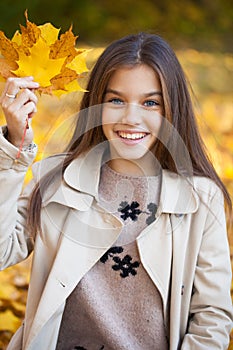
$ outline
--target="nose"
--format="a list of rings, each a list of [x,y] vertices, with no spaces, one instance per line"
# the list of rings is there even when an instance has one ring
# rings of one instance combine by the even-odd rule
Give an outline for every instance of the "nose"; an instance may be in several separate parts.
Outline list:
[[[124,113],[122,119],[122,123],[132,125],[137,125],[141,123],[141,113],[140,109],[138,105],[133,103],[128,103],[126,106],[125,110],[124,108]]]

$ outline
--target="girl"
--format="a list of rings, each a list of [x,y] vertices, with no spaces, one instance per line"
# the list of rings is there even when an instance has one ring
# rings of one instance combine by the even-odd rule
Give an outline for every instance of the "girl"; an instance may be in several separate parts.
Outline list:
[[[34,166],[34,179],[19,198],[25,173],[36,154],[31,125],[27,131],[24,147],[19,159],[15,162],[26,119],[35,113],[37,101],[34,91],[39,85],[30,77],[8,79],[0,101],[7,121],[7,127],[3,127],[0,141],[1,153],[0,262],[3,269],[24,259],[33,251],[33,262],[24,323],[11,340],[8,349],[42,350],[70,350],[74,349],[103,350],[227,349],[232,322],[232,315],[230,291],[231,271],[224,213],[224,200],[231,207],[230,197],[207,157],[198,131],[184,73],[173,51],[160,36],[141,33],[125,37],[111,44],[101,55],[91,73],[86,92],[83,96],[79,116],[67,153],[51,157]]]

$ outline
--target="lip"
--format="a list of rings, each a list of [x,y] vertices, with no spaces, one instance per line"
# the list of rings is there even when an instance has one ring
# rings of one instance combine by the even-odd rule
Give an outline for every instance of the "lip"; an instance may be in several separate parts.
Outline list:
[[[117,130],[116,133],[119,139],[124,143],[128,145],[133,145],[137,144],[141,142],[147,137],[149,133],[144,131],[136,130]]]

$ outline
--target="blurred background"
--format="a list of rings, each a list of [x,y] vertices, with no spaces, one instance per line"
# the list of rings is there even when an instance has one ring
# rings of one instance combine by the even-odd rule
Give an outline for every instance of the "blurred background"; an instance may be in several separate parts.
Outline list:
[[[91,46],[104,45],[109,42],[126,34],[145,30],[159,33],[172,43],[177,48],[185,48],[189,47],[204,51],[208,50],[224,52],[232,52],[233,16],[233,6],[231,0],[181,0],[177,1],[171,0],[119,0],[115,2],[107,0],[58,0],[54,1],[40,0],[1,0],[0,5],[1,20],[0,21],[0,29],[4,31],[8,36],[12,36],[19,23],[24,24],[24,11],[28,8],[29,19],[34,22],[42,24],[45,22],[52,22],[55,26],[67,29],[72,22],[74,32],[79,33],[81,41]]]
[[[233,28],[233,4],[232,0],[131,0],[120,0],[116,1],[102,0],[58,0],[54,1],[40,0],[1,0],[0,5],[0,28],[10,39],[19,28],[19,24],[25,25],[24,11],[28,9],[28,19],[38,25],[50,22],[64,33],[72,24],[74,34],[79,36],[76,47],[89,47],[94,49],[87,57],[90,70],[101,51],[108,43],[126,34],[144,31],[161,35],[168,41],[175,50],[193,89],[193,98],[200,130],[212,160],[220,176],[233,198],[233,48],[232,44]],[[35,138],[39,148],[37,160],[49,154],[61,151],[61,140],[65,140],[82,94],[78,93],[59,98],[52,96],[40,96],[37,115],[34,119]],[[22,321],[24,314],[27,292],[31,259],[0,273],[0,350],[4,350],[9,340]],[[233,238],[232,229],[229,229],[229,239],[231,250],[231,257],[233,252]],[[0,110],[0,123],[4,124],[4,117]],[[31,176],[30,170],[27,175],[26,182],[30,180]],[[228,348],[233,350],[233,340]]]

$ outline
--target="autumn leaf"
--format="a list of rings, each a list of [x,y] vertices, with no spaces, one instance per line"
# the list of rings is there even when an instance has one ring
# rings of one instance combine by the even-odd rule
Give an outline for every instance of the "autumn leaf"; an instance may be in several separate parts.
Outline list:
[[[78,82],[78,79],[76,79],[69,82],[69,83],[64,85],[64,89],[58,89],[53,91],[53,94],[59,97],[65,93],[70,93],[78,91],[84,92],[87,91],[87,90],[81,87]]]
[[[41,36],[49,46],[53,44],[56,41],[60,31],[61,30],[56,28],[50,23],[46,23],[43,25],[38,26],[38,27],[40,30]]]
[[[78,91],[82,91],[84,92],[88,90],[83,89],[79,84],[77,79],[72,81],[69,84],[65,85],[66,91],[71,92]]]
[[[5,82],[5,80],[1,75],[0,73],[0,83],[3,83]],[[1,93],[1,89],[0,91]],[[2,84],[0,84],[0,85],[1,85]]]
[[[18,67],[17,63],[14,61],[7,60],[4,58],[0,58],[0,76],[1,74],[2,78],[6,78],[5,79],[12,76],[12,77],[16,75],[12,73],[12,71],[17,69]]]
[[[29,56],[23,53],[19,53],[19,59],[17,61],[19,68],[12,72],[19,77],[29,76],[33,76],[35,80],[43,87],[51,85],[50,81],[55,75],[59,74],[65,60],[65,58],[51,60],[49,57],[49,53],[50,51],[48,46],[42,38],[40,37],[36,43],[30,50],[30,54]]]
[[[18,45],[17,50],[18,54],[19,52],[23,52],[27,55],[30,55],[30,51],[28,47],[24,45],[22,45],[22,34],[18,31],[16,31],[13,36],[11,40],[12,42],[17,44]]]
[[[87,72],[88,70],[86,63],[86,59],[88,52],[92,51],[90,50],[86,50],[79,52],[81,51],[76,50],[76,55],[72,61],[70,63],[66,64],[67,67],[75,71],[76,71],[77,74],[81,74],[83,72]]]
[[[7,330],[11,331],[13,334],[20,325],[21,323],[21,321],[9,310],[4,313],[1,314],[0,325],[0,331]]]
[[[19,48],[22,44],[22,34],[17,30],[14,34],[11,40],[13,42],[17,44]]]
[[[66,57],[69,62],[76,56],[75,43],[77,36],[76,36],[72,33],[72,29],[71,27],[68,31],[61,35],[60,39],[56,40],[54,44],[51,45],[50,58],[53,59]]]
[[[17,44],[8,39],[5,35],[3,31],[0,31],[0,51],[2,55],[3,56],[8,60],[13,61],[11,60],[15,61],[18,59]]]
[[[68,53],[69,55],[70,48],[70,44],[74,49],[74,44],[77,37],[76,38],[70,30],[60,36],[60,38],[55,41],[54,44],[51,45],[51,50],[50,57],[52,58],[65,57]]]
[[[22,45],[25,47],[31,47],[36,43],[40,36],[40,30],[37,26],[37,25],[29,21],[28,18],[27,11],[25,11],[26,23],[26,27],[20,25],[20,27],[22,34],[22,38],[21,36],[22,41]]]
[[[76,81],[84,73],[88,71],[88,69],[85,61],[88,50],[84,49],[76,49],[76,39],[79,38],[72,33],[72,26],[63,34],[59,37],[60,29],[55,28],[50,22],[39,26],[29,21],[27,11],[25,12],[26,22],[26,26],[20,25],[21,33],[17,30],[13,36],[12,40],[8,39],[3,32],[0,32],[0,50],[3,57],[0,62],[0,76],[5,79],[12,76],[22,77],[27,76],[33,76],[35,80],[40,84],[39,93],[60,95],[62,90],[64,94],[71,92],[70,87],[75,88],[79,91],[85,91]]]
[[[53,86],[56,90],[60,90],[61,89],[65,90],[65,85],[77,78],[78,74],[73,70],[66,67],[65,67],[62,72],[51,79],[51,82]]]

